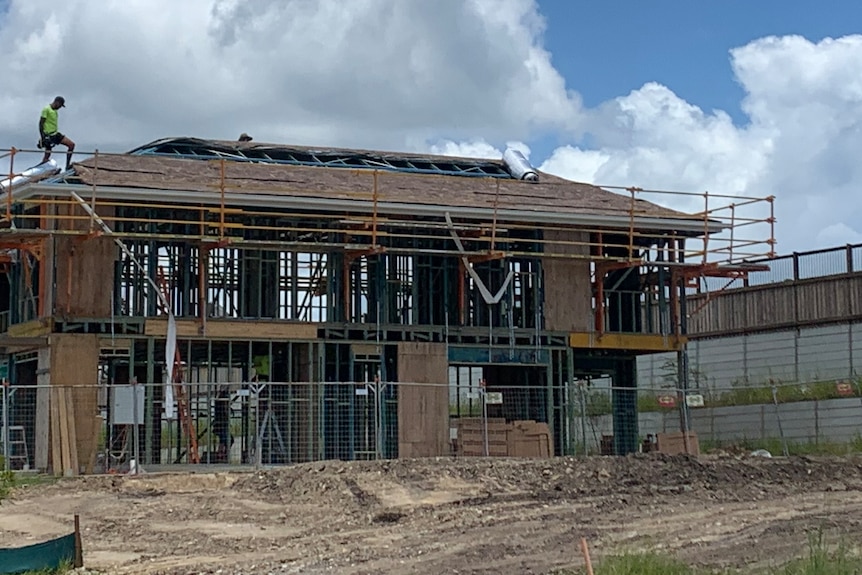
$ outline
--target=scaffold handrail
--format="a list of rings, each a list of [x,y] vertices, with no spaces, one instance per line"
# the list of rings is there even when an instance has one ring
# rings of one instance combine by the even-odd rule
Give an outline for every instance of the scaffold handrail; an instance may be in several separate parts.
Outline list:
[[[304,199],[286,184],[276,189],[244,186],[239,194],[229,182],[231,159],[205,160],[218,163],[217,182],[205,184],[207,191],[161,193],[150,188],[133,195],[130,188],[97,184],[97,177],[88,185],[62,182],[71,176],[68,172],[39,183],[24,184],[6,193],[6,217],[30,228],[48,225],[53,234],[86,233],[73,223],[89,219],[92,232],[92,216],[76,216],[72,210],[45,209],[75,203],[67,199],[72,192],[86,198],[93,211],[106,208],[105,221],[129,224],[129,229],[115,231],[119,237],[198,242],[228,241],[241,246],[288,246],[289,240],[249,240],[249,236],[272,233],[321,235],[317,242],[321,248],[364,249],[386,243],[385,249],[424,254],[425,247],[400,248],[398,241],[432,242],[448,235],[443,212],[436,216],[392,212],[388,203],[381,201],[380,192],[386,185],[376,169],[363,172],[369,179],[368,191],[343,190],[338,194],[359,205],[366,204],[367,211],[328,211],[325,204],[306,199],[307,208],[296,209]],[[479,232],[464,237],[471,243],[464,252],[472,256],[496,254],[500,257],[530,257],[541,251],[543,257],[629,262],[632,266],[644,260],[644,254],[665,242],[685,242],[674,248],[680,255],[679,262],[691,266],[718,262],[729,264],[760,258],[774,258],[774,198],[642,189],[637,187],[599,186],[603,189],[626,191],[629,201],[604,209],[610,214],[619,214],[613,225],[604,224],[600,216],[579,225],[539,220],[527,224],[519,214],[500,206],[500,180],[488,193],[487,222],[464,210],[440,206],[452,211],[453,225],[478,228]],[[685,233],[661,227],[664,221],[639,204],[644,193],[703,199],[703,210],[682,215],[674,221],[691,229]],[[152,226],[156,221],[163,226],[199,227],[197,232],[180,233],[142,232],[130,228]],[[536,251],[510,248],[507,244],[526,242],[518,236],[539,231],[539,236],[529,240]],[[96,173],[100,168],[99,158],[129,155],[94,151],[90,168]],[[12,148],[0,152],[10,163],[10,180],[15,174],[12,166],[16,155],[30,151]],[[743,237],[735,233],[736,228],[759,226],[765,237],[759,240],[754,233]],[[265,197],[276,197],[285,201],[284,208],[265,208]],[[434,248],[430,253],[460,256],[454,245],[449,249]],[[362,241],[319,241],[341,235]],[[542,238],[550,232],[563,232],[553,239]],[[386,172],[386,178],[412,174]],[[151,214],[160,210],[172,212],[154,218]],[[544,185],[572,185],[568,182],[549,182]],[[66,222],[63,230],[49,222]],[[733,200],[718,206],[709,203],[721,200]],[[153,201],[143,200],[144,194],[153,196]],[[31,189],[27,195],[21,194],[22,187]],[[520,199],[530,202],[528,193]]]

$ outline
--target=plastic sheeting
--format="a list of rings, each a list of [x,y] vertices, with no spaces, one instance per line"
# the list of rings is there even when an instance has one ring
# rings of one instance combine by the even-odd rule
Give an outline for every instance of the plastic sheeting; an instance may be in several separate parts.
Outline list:
[[[18,548],[0,548],[0,574],[15,574],[20,573],[54,571],[64,566],[73,564],[76,556],[76,539],[75,532],[49,541]]]

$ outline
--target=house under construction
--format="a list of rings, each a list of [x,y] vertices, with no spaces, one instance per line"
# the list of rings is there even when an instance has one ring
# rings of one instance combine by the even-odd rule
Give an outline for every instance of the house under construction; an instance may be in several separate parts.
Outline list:
[[[634,452],[638,446],[635,357],[647,353],[679,351],[681,384],[685,384],[687,293],[704,276],[738,278],[752,269],[744,260],[772,253],[772,200],[596,187],[539,172],[514,150],[495,160],[176,138],[155,141],[124,154],[95,154],[59,174],[50,163],[17,174],[26,158],[20,150],[5,151],[11,174],[2,184],[6,213],[0,237],[2,256],[0,299],[9,382],[16,395],[11,421],[25,429],[32,467],[49,470],[54,459],[48,438],[57,432],[54,386],[67,388],[65,401],[75,405],[74,428],[81,469],[99,441],[100,385],[146,384],[138,439],[146,446],[144,464],[162,464],[165,417],[176,409],[177,427],[190,441],[177,460],[200,462],[195,437],[200,411],[189,404],[189,382],[229,383],[257,394],[263,383],[303,383],[268,387],[275,425],[297,446],[279,462],[360,458],[356,437],[357,392],[344,382],[402,383],[377,387],[392,423],[378,439],[379,455],[397,457],[447,455],[452,407],[450,385],[464,367],[481,374],[485,392],[503,392],[497,416],[548,423],[555,453],[569,453],[573,385],[599,375],[613,379],[614,452]],[[744,236],[747,229],[765,229],[762,240]],[[251,395],[236,393],[240,405]]]

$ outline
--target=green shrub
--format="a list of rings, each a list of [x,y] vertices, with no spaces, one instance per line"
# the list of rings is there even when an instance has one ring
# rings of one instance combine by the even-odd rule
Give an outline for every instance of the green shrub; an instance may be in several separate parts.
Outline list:
[[[16,477],[12,471],[0,471],[0,502],[8,496],[16,483]],[[0,468],[3,465],[2,458],[0,458]]]

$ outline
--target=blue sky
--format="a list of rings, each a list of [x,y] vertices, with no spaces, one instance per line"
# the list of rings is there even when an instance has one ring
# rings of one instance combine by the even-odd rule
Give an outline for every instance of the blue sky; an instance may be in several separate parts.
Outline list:
[[[837,37],[862,31],[862,2],[846,0],[662,0],[651,2],[640,0],[603,0],[599,1],[539,0],[540,9],[546,19],[545,46],[552,53],[554,66],[566,77],[569,85],[580,92],[586,105],[591,107],[640,87],[647,82],[660,82],[682,97],[707,111],[717,108],[728,112],[737,124],[745,124],[747,120],[740,106],[744,93],[733,77],[729,55],[730,50],[765,36],[801,35],[814,42],[826,37]]]
[[[664,0],[657,2],[626,0],[579,1],[575,0],[537,0],[546,22],[544,45],[551,53],[554,66],[565,78],[569,88],[577,90],[587,107],[592,107],[640,88],[648,82],[657,82],[669,88],[683,99],[707,112],[717,109],[726,112],[737,126],[746,126],[750,121],[741,106],[746,93],[734,77],[729,51],[761,38],[771,36],[800,35],[813,42],[858,33],[862,19],[862,2],[847,0]],[[566,140],[550,135],[529,143],[537,157],[546,157]],[[588,138],[575,143],[590,143]]]

